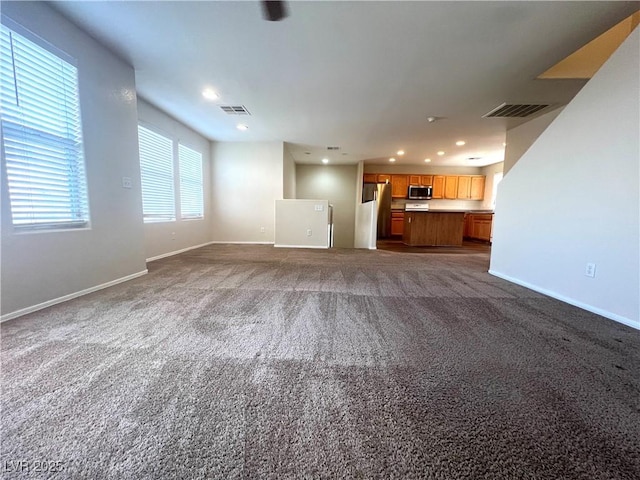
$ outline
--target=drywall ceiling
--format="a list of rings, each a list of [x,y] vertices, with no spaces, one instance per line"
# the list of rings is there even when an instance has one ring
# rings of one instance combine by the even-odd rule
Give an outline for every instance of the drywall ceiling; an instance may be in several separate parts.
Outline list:
[[[482,118],[501,103],[566,105],[586,80],[540,80],[535,77],[639,8],[638,2],[558,1],[436,2],[288,1],[289,16],[278,23],[263,20],[260,2],[142,2],[102,2],[53,2],[56,8],[135,67],[138,94],[213,141],[284,141],[297,163],[319,163],[325,156],[333,163],[384,163],[394,155],[400,163],[424,164],[424,158],[432,158],[432,165],[484,165],[503,160],[505,130],[522,123],[524,119]],[[220,105],[244,105],[251,115],[227,115]],[[216,101],[208,101],[201,95],[204,87],[212,87],[221,97]],[[237,123],[247,124],[248,130],[238,131]],[[406,152],[401,158],[395,154],[400,148]],[[455,146],[457,140],[465,140],[465,146]],[[327,146],[339,146],[339,150],[327,150]],[[428,116],[439,118],[430,123]]]

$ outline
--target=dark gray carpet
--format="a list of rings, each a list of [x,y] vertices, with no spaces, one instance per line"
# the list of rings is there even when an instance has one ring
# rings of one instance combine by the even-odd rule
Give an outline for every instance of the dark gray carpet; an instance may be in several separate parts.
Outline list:
[[[149,264],[150,275],[2,324],[2,465],[4,478],[47,478],[44,461],[56,462],[51,478],[130,479],[196,478],[245,479],[261,478],[591,479],[640,479],[640,332],[487,275],[488,254],[422,254],[338,249],[330,251],[275,249],[268,246],[214,245]]]

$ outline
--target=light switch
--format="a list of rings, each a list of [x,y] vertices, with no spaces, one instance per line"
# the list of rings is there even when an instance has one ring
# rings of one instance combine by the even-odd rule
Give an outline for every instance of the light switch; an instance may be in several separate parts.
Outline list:
[[[122,177],[122,187],[125,188],[129,189],[132,188],[132,181],[130,177]]]
[[[321,204],[316,204],[315,207],[315,211],[319,211],[319,212],[323,211],[323,205]]]

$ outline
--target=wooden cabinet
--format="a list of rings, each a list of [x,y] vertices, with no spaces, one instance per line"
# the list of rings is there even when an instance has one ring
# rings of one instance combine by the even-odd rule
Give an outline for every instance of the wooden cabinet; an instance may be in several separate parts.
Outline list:
[[[445,176],[444,181],[444,199],[454,199],[458,198],[457,196],[458,176]]]
[[[401,211],[392,211],[391,216],[391,236],[402,236],[404,231],[404,221],[405,213]]]
[[[392,193],[392,198],[406,198],[408,191],[408,175],[391,175]]]
[[[477,200],[482,200],[484,197],[485,176],[468,176],[458,176],[457,197],[458,199]]]
[[[456,198],[461,199],[468,199],[470,194],[471,180],[471,176],[459,176],[458,179],[457,191]]]
[[[408,185],[413,185],[432,186],[432,199],[452,199],[481,200],[484,198],[485,180],[485,176],[479,175],[427,175],[387,174],[365,173],[363,176],[363,183],[392,183],[392,198],[407,198]]]
[[[445,177],[440,175],[433,175],[432,192],[432,199],[440,199],[444,198],[444,181]]]
[[[420,185],[425,186],[429,186],[433,185],[433,175],[423,175],[421,176],[420,177]]]
[[[471,176],[470,197],[471,200],[484,200],[485,182],[485,176]]]
[[[493,214],[489,213],[468,213],[465,219],[465,237],[491,242],[492,228]]]
[[[363,175],[363,183],[377,183],[378,181],[378,175],[374,173],[375,174],[370,173],[366,173],[364,174]]]
[[[414,246],[458,246],[462,245],[463,236],[464,216],[464,212],[405,212],[403,243]]]

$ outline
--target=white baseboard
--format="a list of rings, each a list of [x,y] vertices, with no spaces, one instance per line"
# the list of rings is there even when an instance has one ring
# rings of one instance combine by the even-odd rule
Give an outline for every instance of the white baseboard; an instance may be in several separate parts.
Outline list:
[[[210,245],[217,242],[212,241],[201,244],[189,247],[174,251],[166,253],[151,257],[146,259],[146,262],[149,262],[164,258],[182,253],[195,249]]]
[[[249,245],[272,245],[275,243],[271,241],[257,242],[259,241],[213,241],[208,243],[213,244],[228,244]]]
[[[149,270],[145,269],[145,270],[92,287],[57,298],[32,306],[21,309],[1,316],[0,319],[0,323],[52,306],[81,296],[119,284],[139,277],[147,274]]]
[[[640,322],[629,319],[608,311],[603,310],[557,293],[515,278],[509,276],[493,270],[489,270],[488,273],[492,275],[535,291],[590,312],[594,313],[609,319],[636,329],[640,330]]]
[[[324,246],[304,245],[288,245],[274,244],[275,249],[276,248],[299,248],[320,249],[328,249],[329,247],[328,246]]]

